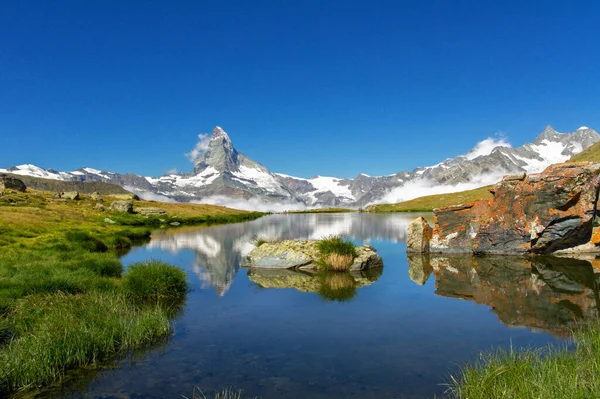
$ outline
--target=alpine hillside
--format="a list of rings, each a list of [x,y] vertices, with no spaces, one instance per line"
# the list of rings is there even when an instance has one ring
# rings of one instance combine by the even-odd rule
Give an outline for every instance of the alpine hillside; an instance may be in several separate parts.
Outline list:
[[[371,203],[404,201],[424,195],[464,190],[494,183],[506,174],[539,172],[552,163],[564,162],[600,140],[600,135],[594,130],[584,126],[571,133],[559,133],[549,126],[532,142],[514,148],[504,141],[484,140],[466,154],[444,160],[436,165],[417,168],[411,171],[403,171],[386,176],[371,176],[360,174],[354,178],[341,178],[318,176],[310,178],[302,178],[272,172],[262,165],[236,150],[228,134],[221,127],[215,127],[206,148],[195,161],[193,172],[170,174],[159,177],[145,177],[132,174],[119,174],[86,167],[70,172],[60,172],[27,164],[0,170],[1,172],[60,180],[95,181],[117,184],[142,196],[160,195],[176,201],[194,201],[226,205],[233,200],[251,200],[266,204],[294,207],[327,207],[332,206],[361,207]]]

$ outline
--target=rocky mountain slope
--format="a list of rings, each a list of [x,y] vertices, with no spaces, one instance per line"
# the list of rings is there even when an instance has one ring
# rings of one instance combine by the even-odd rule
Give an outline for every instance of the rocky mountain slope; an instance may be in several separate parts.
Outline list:
[[[315,206],[335,206],[358,207],[377,202],[397,202],[428,194],[457,191],[478,187],[497,182],[503,175],[523,172],[532,173],[539,172],[552,163],[562,162],[600,141],[600,135],[590,128],[582,127],[571,133],[560,133],[548,126],[533,142],[514,148],[502,141],[496,142],[490,139],[481,142],[467,154],[447,159],[437,165],[422,167],[385,176],[371,176],[360,174],[352,179],[318,176],[307,179],[272,172],[235,149],[230,138],[222,128],[216,127],[213,131],[206,149],[195,162],[193,171],[189,173],[171,174],[159,177],[144,177],[131,174],[120,174],[89,168],[83,168],[70,172],[60,172],[31,165],[21,165],[0,171],[23,175],[61,180],[98,181],[115,184],[143,195],[150,193],[181,201],[197,201],[227,205],[230,200],[250,200],[268,204],[278,204],[284,207]]]

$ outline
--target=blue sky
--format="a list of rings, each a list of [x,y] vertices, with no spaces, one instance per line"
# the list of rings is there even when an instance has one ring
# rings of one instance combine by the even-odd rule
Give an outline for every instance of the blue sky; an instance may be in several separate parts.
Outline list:
[[[40,1],[4,2],[0,12],[0,168],[28,162],[64,171],[86,166],[115,172],[160,175],[173,168],[188,172],[192,166],[184,155],[194,147],[198,135],[220,124],[230,135],[237,149],[274,171],[305,177],[321,174],[351,178],[361,172],[378,176],[433,163],[466,152],[484,138],[502,133],[515,146],[531,140],[549,123],[560,131],[573,131],[583,124],[600,130],[600,23],[600,2],[566,1],[253,1],[134,2]]]

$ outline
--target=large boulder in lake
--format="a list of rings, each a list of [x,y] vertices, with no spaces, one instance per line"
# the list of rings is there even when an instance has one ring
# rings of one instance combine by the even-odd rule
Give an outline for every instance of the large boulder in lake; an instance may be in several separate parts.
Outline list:
[[[429,246],[432,235],[432,230],[428,222],[423,217],[419,217],[411,222],[408,227],[407,242],[407,252],[412,253],[425,253],[429,252]]]
[[[600,185],[600,164],[588,162],[551,165],[540,174],[507,176],[490,190],[493,195],[492,199],[433,210],[435,226],[429,245],[431,253],[479,253],[502,254],[549,253],[579,249],[587,251],[600,249],[600,235],[593,233],[593,224]]]
[[[322,258],[317,246],[318,240],[284,240],[282,241],[264,243],[251,251],[247,258],[247,262],[244,266],[252,268],[279,269],[314,269],[318,268],[317,262]],[[357,255],[348,270],[351,271],[357,271],[372,268],[382,267],[383,263],[381,257],[377,255],[375,249],[368,245],[357,247]]]

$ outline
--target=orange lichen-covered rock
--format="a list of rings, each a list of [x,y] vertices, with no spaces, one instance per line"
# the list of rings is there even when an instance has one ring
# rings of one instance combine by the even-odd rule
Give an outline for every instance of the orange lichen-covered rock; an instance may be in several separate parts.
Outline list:
[[[549,253],[579,246],[590,242],[600,182],[600,164],[588,162],[551,165],[540,174],[507,176],[491,189],[493,199],[433,210],[435,224],[429,248],[431,252],[480,253],[512,254],[525,253]]]

